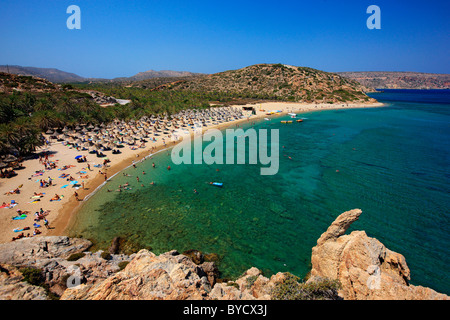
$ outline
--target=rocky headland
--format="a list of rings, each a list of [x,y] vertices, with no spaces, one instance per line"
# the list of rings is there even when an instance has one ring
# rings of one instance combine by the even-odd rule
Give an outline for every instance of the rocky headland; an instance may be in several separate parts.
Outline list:
[[[130,255],[120,254],[119,239],[114,239],[108,251],[90,252],[91,242],[87,240],[56,236],[26,238],[0,245],[0,300],[44,300],[51,299],[74,300],[226,300],[314,299],[355,300],[423,300],[448,299],[448,296],[428,288],[410,285],[410,271],[403,256],[388,249],[376,239],[368,237],[364,231],[354,231],[347,236],[345,232],[351,224],[359,218],[362,210],[356,209],[341,214],[321,236],[312,250],[312,269],[308,278],[302,281],[290,273],[278,273],[267,278],[257,268],[251,268],[235,281],[221,281],[215,262],[204,262],[201,252],[193,251],[188,255],[172,251],[158,255],[144,249]]]

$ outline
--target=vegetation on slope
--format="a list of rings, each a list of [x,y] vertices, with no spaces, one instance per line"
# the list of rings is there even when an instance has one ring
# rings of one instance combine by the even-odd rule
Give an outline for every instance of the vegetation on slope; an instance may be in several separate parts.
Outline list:
[[[364,94],[365,88],[355,81],[341,77],[339,75],[305,67],[297,67],[280,64],[258,64],[241,69],[222,72],[187,81],[178,81],[171,84],[164,84],[154,90],[190,91],[199,92],[220,93],[240,98],[247,98],[267,100],[305,102],[322,102],[327,103],[357,101],[367,101],[371,99]]]

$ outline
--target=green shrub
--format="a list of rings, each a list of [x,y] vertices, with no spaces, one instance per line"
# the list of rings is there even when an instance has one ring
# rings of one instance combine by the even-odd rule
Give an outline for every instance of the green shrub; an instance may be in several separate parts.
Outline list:
[[[123,261],[119,263],[118,266],[120,268],[119,271],[122,271],[129,263],[129,261]]]
[[[109,252],[107,251],[103,251],[101,254],[101,258],[105,259],[106,260],[110,260],[112,258]]]
[[[271,291],[272,300],[336,300],[340,299],[337,293],[340,287],[340,284],[338,280],[332,280],[325,278],[319,278],[314,281],[306,283],[301,282],[300,278],[287,272],[284,279],[277,283]]]
[[[257,280],[258,276],[254,275],[256,276],[250,276],[246,278],[246,286],[249,290],[252,287],[256,280]]]
[[[77,253],[73,254],[67,258],[67,261],[74,261],[79,260],[79,259],[84,257],[85,255],[85,253],[81,252],[79,253]]]
[[[227,286],[231,286],[234,287],[239,290],[240,289],[239,285],[235,282],[233,282],[229,281],[228,283],[227,281]]]
[[[23,268],[19,270],[22,274],[24,277],[24,281],[28,282],[29,284],[37,286],[41,286],[45,283],[45,279],[42,273],[42,270],[33,268]]]

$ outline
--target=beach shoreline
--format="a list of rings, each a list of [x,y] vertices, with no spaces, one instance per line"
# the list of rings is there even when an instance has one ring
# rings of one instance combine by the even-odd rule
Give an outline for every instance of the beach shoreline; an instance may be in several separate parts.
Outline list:
[[[67,235],[80,207],[90,197],[100,188],[107,184],[114,176],[133,164],[157,153],[171,148],[179,142],[171,141],[166,144],[159,138],[157,142],[148,142],[145,148],[134,150],[126,148],[122,154],[107,154],[111,161],[107,167],[100,170],[96,168],[89,170],[89,177],[83,180],[84,188],[67,188],[61,189],[56,170],[51,170],[42,177],[48,176],[57,183],[49,189],[45,188],[46,194],[38,203],[28,203],[34,192],[43,192],[45,189],[40,190],[38,184],[28,177],[42,167],[38,159],[27,160],[23,163],[25,169],[18,171],[18,175],[9,179],[1,179],[0,184],[0,194],[3,202],[13,199],[19,204],[11,209],[6,208],[0,209],[0,243],[10,242],[18,234],[12,230],[31,226],[34,212],[38,211],[41,207],[45,210],[50,210],[48,217],[50,224],[50,230],[40,226],[41,235]],[[203,131],[214,128],[221,129],[266,118],[282,117],[290,113],[299,113],[316,111],[342,109],[384,107],[384,104],[377,102],[368,103],[334,104],[291,103],[285,102],[267,102],[262,103],[234,106],[230,107],[253,107],[256,114],[252,114],[248,110],[246,118],[204,127]],[[73,164],[76,155],[85,153],[58,143],[49,146],[47,150],[60,165]],[[25,211],[29,211],[28,218],[21,220],[12,220],[11,216],[16,213],[16,208]],[[74,175],[86,165],[82,163],[76,163],[75,167],[67,169],[67,174]],[[6,196],[5,193],[17,187],[18,185],[22,185],[20,194]],[[61,201],[47,202],[53,193],[57,193],[63,196]],[[102,158],[91,160],[94,156],[87,154],[90,165],[100,162]],[[74,192],[78,193],[79,201],[74,197]],[[25,234],[34,232],[31,227]],[[99,173],[101,171],[105,172],[107,176]],[[267,114],[273,112],[272,116]],[[48,192],[51,188],[52,192]]]

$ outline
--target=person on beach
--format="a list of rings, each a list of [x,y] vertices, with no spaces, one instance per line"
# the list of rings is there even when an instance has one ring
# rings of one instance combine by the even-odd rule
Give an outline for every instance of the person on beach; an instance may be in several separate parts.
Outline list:
[[[47,219],[45,217],[44,221],[44,225],[48,230],[49,228],[49,223]]]
[[[76,200],[79,201],[78,193],[75,191],[74,194]]]

